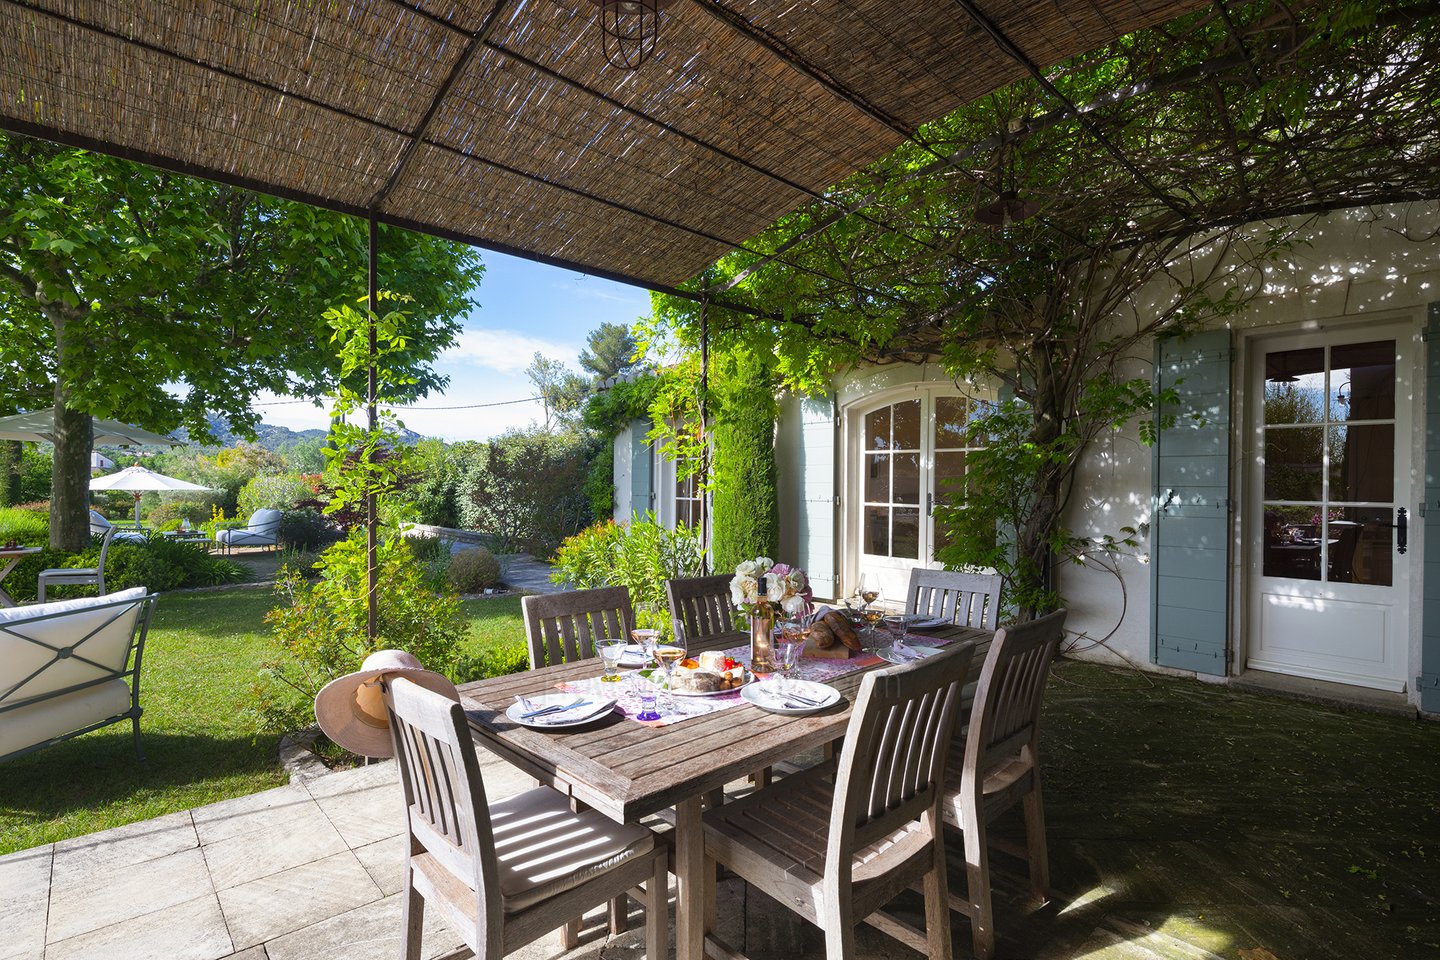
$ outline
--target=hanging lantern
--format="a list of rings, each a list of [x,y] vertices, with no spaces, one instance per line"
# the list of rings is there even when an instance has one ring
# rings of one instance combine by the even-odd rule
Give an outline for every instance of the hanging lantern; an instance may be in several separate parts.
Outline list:
[[[674,0],[592,0],[599,9],[599,24],[602,36],[602,50],[608,63],[620,69],[635,70],[654,53],[658,37],[661,11]]]

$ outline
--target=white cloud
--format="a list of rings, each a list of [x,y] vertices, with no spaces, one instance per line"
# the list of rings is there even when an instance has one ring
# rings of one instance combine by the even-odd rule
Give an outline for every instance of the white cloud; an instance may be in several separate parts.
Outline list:
[[[519,331],[500,329],[467,329],[460,334],[455,345],[445,351],[438,362],[484,368],[504,373],[520,373],[528,366],[536,352],[574,367],[580,348],[574,344],[563,344],[528,335]]]

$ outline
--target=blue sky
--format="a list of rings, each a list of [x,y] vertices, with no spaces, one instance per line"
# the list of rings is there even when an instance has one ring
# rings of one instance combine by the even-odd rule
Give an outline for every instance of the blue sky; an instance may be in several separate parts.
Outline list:
[[[589,332],[604,322],[629,324],[650,312],[648,291],[496,253],[483,252],[486,269],[483,281],[470,297],[477,304],[466,317],[458,343],[441,356],[436,368],[451,379],[447,389],[399,413],[407,428],[447,440],[485,439],[541,419],[539,402],[466,410],[428,410],[422,408],[508,401],[533,396],[533,390],[523,372],[537,351],[578,370],[577,358]],[[264,422],[298,430],[328,427],[326,411],[306,404],[273,402],[286,399],[264,394],[255,401]]]

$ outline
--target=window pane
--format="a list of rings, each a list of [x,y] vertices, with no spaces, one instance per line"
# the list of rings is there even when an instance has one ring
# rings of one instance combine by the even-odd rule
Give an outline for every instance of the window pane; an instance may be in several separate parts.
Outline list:
[[[1320,559],[1321,555],[1319,509],[1319,504],[1312,506],[1266,506],[1264,513],[1265,535],[1263,569],[1263,576],[1320,581]]]
[[[893,536],[891,556],[898,558],[919,559],[919,533],[920,513],[918,509],[906,508],[896,508],[893,513]]]
[[[881,556],[889,556],[889,507],[865,507],[863,518],[863,551],[867,554]]]
[[[872,503],[888,503],[890,499],[890,454],[867,454],[864,458],[865,465],[864,476],[864,501]]]
[[[965,401],[963,397],[939,397],[936,401],[935,446],[939,449],[965,446]]]
[[[1264,499],[1269,500],[1319,500],[1322,495],[1322,427],[1294,427],[1286,428],[1271,427],[1265,430]]]
[[[1331,509],[1327,532],[1329,556],[1327,578],[1332,581],[1388,586],[1392,584],[1394,553],[1391,509],[1357,508]]]
[[[920,504],[920,457],[918,453],[897,453],[892,456],[893,468],[893,499],[895,503]]]
[[[893,409],[893,448],[901,450],[919,450],[921,445],[921,401],[917,399],[894,404]]]
[[[1265,424],[1302,424],[1323,422],[1325,409],[1324,351],[1320,347],[1306,350],[1286,351],[1268,354],[1266,358]]]
[[[1329,499],[1333,501],[1369,501],[1388,502],[1393,499],[1394,487],[1393,463],[1394,453],[1394,424],[1372,425],[1331,426],[1328,430],[1330,442],[1330,486]]]
[[[1309,349],[1275,352],[1266,355],[1265,424],[1297,424],[1323,422],[1325,406],[1324,348]]]
[[[1331,355],[1330,415],[1333,420],[1360,420],[1393,419],[1396,360],[1395,340],[1333,347]]]
[[[885,407],[865,415],[864,445],[867,450],[890,449],[890,407]]]
[[[960,484],[948,482],[963,478],[965,470],[966,452],[938,452],[935,457],[935,471],[937,499],[946,494],[959,494],[961,489]]]

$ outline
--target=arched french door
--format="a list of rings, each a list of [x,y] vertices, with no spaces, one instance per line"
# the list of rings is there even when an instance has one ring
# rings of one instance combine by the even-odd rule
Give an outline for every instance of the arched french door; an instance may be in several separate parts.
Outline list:
[[[950,497],[965,474],[966,458],[972,448],[965,446],[965,424],[973,413],[975,401],[959,394],[950,383],[928,387],[913,387],[853,403],[846,411],[845,554],[839,591],[842,596],[852,593],[861,574],[870,582],[879,582],[885,600],[902,604],[912,568],[935,566],[934,553],[944,541],[945,531],[933,518],[936,501]]]

